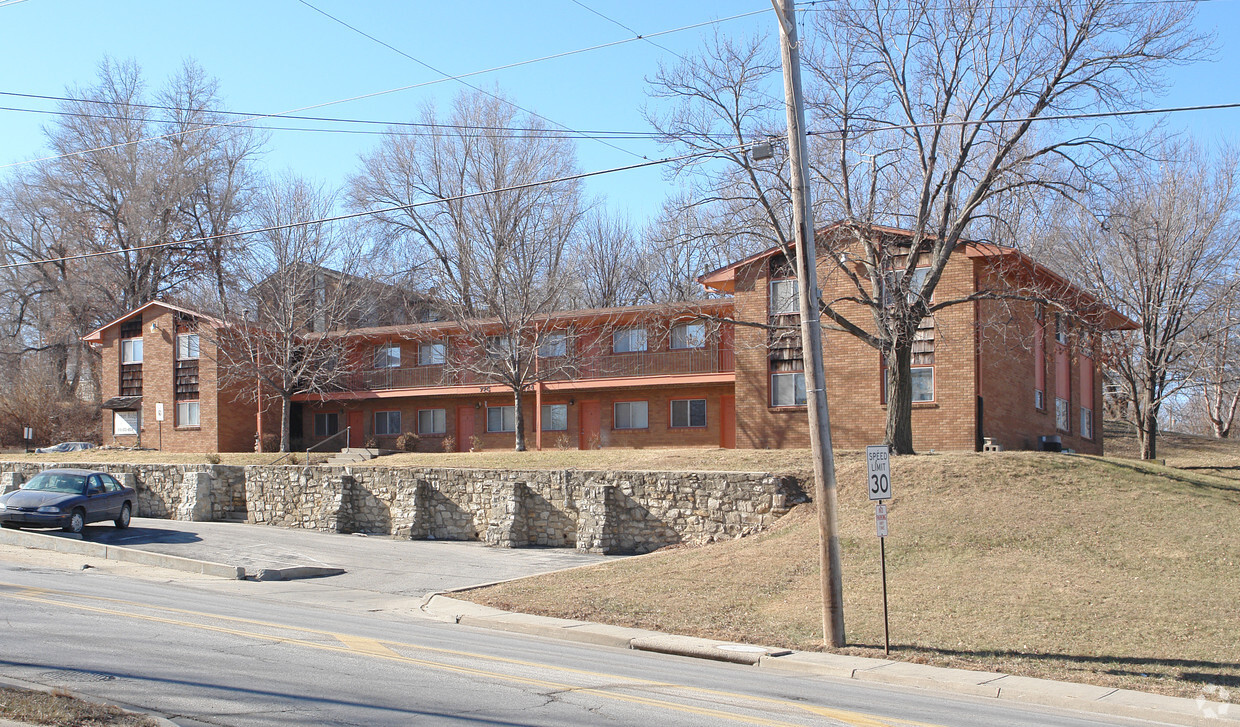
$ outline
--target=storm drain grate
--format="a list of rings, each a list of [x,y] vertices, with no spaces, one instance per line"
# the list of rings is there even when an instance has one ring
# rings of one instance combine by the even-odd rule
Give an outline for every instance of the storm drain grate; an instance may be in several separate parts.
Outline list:
[[[96,672],[80,670],[59,670],[57,671],[44,672],[40,676],[45,680],[52,681],[78,683],[89,682],[100,682],[114,680],[116,677],[112,675]]]

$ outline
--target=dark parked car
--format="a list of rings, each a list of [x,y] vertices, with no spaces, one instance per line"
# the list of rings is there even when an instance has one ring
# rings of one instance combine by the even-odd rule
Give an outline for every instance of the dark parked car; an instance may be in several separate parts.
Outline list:
[[[108,473],[78,469],[50,469],[37,474],[17,490],[0,496],[0,525],[11,528],[26,526],[37,527],[60,527],[67,532],[80,533],[87,523],[110,520],[119,528],[128,528],[136,496],[135,489],[123,486]]]
[[[38,448],[34,451],[37,453],[65,453],[88,450],[95,447],[94,443],[86,442],[63,442],[56,445]]]

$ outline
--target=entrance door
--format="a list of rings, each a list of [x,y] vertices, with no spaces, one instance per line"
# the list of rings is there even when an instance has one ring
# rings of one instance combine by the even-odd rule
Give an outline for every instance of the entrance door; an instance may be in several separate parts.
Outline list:
[[[347,416],[348,426],[350,430],[347,436],[349,448],[362,448],[364,440],[364,411],[348,411]]]
[[[579,435],[579,449],[584,450],[599,446],[601,405],[599,401],[581,401],[580,410]]]
[[[729,449],[736,448],[736,430],[735,397],[731,395],[721,396],[720,438],[720,447]]]
[[[468,452],[471,445],[471,440],[474,434],[474,414],[475,410],[473,406],[458,406],[457,411],[456,442],[457,452]]]

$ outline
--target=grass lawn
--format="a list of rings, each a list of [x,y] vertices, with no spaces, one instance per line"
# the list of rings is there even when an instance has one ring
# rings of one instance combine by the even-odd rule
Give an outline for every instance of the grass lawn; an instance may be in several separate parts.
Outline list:
[[[116,707],[81,700],[66,693],[54,692],[49,693],[12,687],[0,687],[0,718],[37,725],[55,725],[59,727],[157,727],[160,723],[148,716],[126,712]]]
[[[1098,684],[1193,697],[1207,684],[1225,685],[1240,702],[1240,488],[1233,479],[1116,459],[1015,452],[1010,453],[925,455],[892,459],[894,489],[887,546],[893,659]],[[464,598],[504,609],[798,649],[822,649],[816,516],[811,506],[800,506],[763,535],[701,547],[678,547],[604,566],[530,578],[462,594]],[[882,620],[878,546],[872,508],[863,491],[864,461],[858,453],[837,457],[848,653],[881,657]]]

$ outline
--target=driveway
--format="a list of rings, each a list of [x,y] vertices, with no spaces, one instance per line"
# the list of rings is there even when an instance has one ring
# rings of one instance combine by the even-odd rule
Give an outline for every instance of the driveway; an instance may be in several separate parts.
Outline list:
[[[336,587],[404,596],[420,597],[436,591],[449,590],[613,560],[620,557],[578,553],[568,548],[496,548],[477,542],[418,540],[397,540],[387,536],[348,535],[239,523],[215,522],[188,522],[134,517],[131,528],[119,531],[108,525],[92,524],[85,529],[84,540],[243,567],[251,574],[264,568],[312,566],[344,569],[344,574],[314,580]]]

